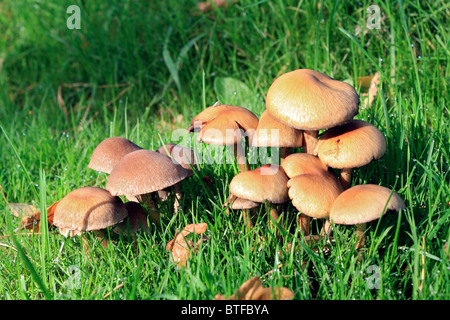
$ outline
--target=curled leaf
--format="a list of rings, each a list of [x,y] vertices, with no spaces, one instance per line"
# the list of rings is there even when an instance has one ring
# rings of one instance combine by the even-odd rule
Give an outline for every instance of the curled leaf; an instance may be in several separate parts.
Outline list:
[[[183,230],[175,235],[174,239],[169,241],[166,246],[166,250],[171,253],[171,261],[177,263],[181,267],[186,265],[186,261],[189,257],[191,252],[195,252],[200,244],[205,238],[203,237],[201,238],[195,243],[190,239],[189,234],[194,233],[199,235],[204,233],[207,229],[207,223],[200,223],[198,224],[190,224],[184,227]]]
[[[21,228],[19,229],[27,229],[32,230],[37,233],[39,230],[40,226],[41,212],[36,210],[32,213],[28,212],[28,214],[23,216],[21,220]],[[47,208],[47,217],[48,225],[53,225],[53,222],[54,212],[59,201],[57,201]]]
[[[214,300],[290,300],[294,298],[294,293],[290,289],[283,287],[276,287],[272,288],[268,287],[264,288],[260,278],[255,276],[249,279],[242,284],[239,288],[236,293],[227,298],[223,295],[217,294],[214,298]]]

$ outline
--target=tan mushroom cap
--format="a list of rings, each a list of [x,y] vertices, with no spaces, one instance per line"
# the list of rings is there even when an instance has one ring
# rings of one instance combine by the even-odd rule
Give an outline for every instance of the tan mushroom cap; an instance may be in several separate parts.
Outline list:
[[[187,129],[188,133],[193,131],[198,132],[197,141],[215,145],[232,145],[238,143],[240,143],[243,136],[241,131],[246,132],[250,138],[258,124],[258,119],[256,115],[249,110],[240,106],[220,105],[212,106],[204,110],[200,113],[191,121],[191,126]]]
[[[366,223],[380,218],[388,210],[393,210],[397,211],[406,209],[405,204],[398,194],[387,188],[382,186],[371,184],[364,185],[358,185],[350,188],[343,192],[335,201],[330,212],[330,219],[333,223],[351,225]]]
[[[303,140],[303,133],[302,131],[288,126],[278,121],[271,116],[267,110],[264,110],[260,117],[255,133],[253,134],[250,142],[253,147],[268,147],[272,146],[277,147],[301,147]]]
[[[173,143],[169,143],[159,147],[156,151],[162,154],[169,156],[178,163],[185,169],[189,172],[189,176],[193,174],[192,167],[196,169],[196,163],[194,151],[192,149],[178,145]]]
[[[266,98],[266,108],[273,117],[282,122],[297,129],[313,131],[330,128],[343,123],[354,117],[358,112],[359,98],[354,88],[350,85],[344,82],[336,80],[322,73],[313,70],[305,69],[299,69],[282,75],[273,82],[268,91]]]
[[[282,160],[281,166],[282,166],[286,174],[290,179],[298,175],[311,173],[314,174],[323,174],[328,172],[326,168],[318,157],[309,154],[303,153],[295,153],[291,154]]]
[[[242,172],[236,175],[230,182],[230,192],[231,194],[244,199],[259,203],[263,203],[266,201],[276,204],[283,203],[289,200],[287,186],[288,178],[281,166],[268,164],[252,170]]]
[[[173,185],[187,177],[188,173],[183,167],[175,163],[172,159],[165,155],[155,151],[147,150],[144,149],[132,152],[123,157],[111,172],[106,185],[106,189],[114,195],[123,195],[132,196],[141,195],[164,189]]]
[[[105,229],[107,227],[115,225],[127,216],[127,212],[120,198],[111,195],[107,190],[96,187],[83,187],[69,192],[59,203],[54,212],[53,224],[61,230],[75,231],[75,235],[86,231]]]
[[[231,201],[231,208],[235,210],[250,209],[258,207],[261,204],[250,200],[237,197]]]
[[[303,174],[290,179],[287,184],[289,189],[288,193],[292,203],[301,213],[313,218],[328,218],[332,204],[343,190],[341,185],[334,175],[330,174]]]
[[[372,161],[380,158],[386,153],[386,141],[384,136],[374,125],[362,120],[352,120],[345,124],[332,128],[323,133],[320,138],[314,153],[319,157],[324,164],[333,168],[340,169],[347,169],[360,167],[366,165]]]
[[[97,171],[104,172],[109,174],[115,165],[127,154],[133,151],[140,150],[142,148],[129,140],[122,137],[111,137],[106,139],[99,143],[93,152],[88,167],[89,168]]]

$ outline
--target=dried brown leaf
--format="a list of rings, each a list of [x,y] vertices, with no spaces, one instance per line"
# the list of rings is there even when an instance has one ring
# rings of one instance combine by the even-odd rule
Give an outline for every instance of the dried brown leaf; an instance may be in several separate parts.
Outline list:
[[[203,237],[201,238],[195,243],[188,239],[187,240],[187,236],[192,233],[195,233],[199,235],[204,233],[207,229],[207,223],[200,223],[198,224],[190,224],[184,227],[183,230],[175,235],[174,239],[169,241],[166,246],[166,250],[171,253],[171,261],[176,262],[180,268],[181,267],[186,265],[186,261],[189,257],[191,252],[195,252],[200,244],[205,238]]]
[[[223,295],[217,294],[214,298],[214,300],[290,300],[294,298],[294,293],[290,289],[283,287],[276,287],[272,288],[268,287],[264,288],[260,278],[256,276],[249,279],[242,284],[239,288],[236,293],[227,298]]]

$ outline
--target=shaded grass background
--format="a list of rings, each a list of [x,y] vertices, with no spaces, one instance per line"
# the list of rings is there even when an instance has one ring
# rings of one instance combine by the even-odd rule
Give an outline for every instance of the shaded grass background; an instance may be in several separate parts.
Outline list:
[[[210,299],[219,293],[229,295],[252,275],[264,275],[265,285],[283,285],[294,291],[296,299],[444,299],[450,298],[449,259],[443,248],[449,240],[449,126],[448,115],[449,5],[444,1],[425,3],[418,1],[240,1],[206,14],[198,14],[195,1],[2,1],[0,8],[0,122],[2,128],[0,182],[9,202],[34,203],[42,207],[57,201],[73,189],[87,185],[103,186],[108,177],[86,168],[95,145],[110,136],[124,136],[145,148],[154,149],[173,140],[174,129],[187,127],[193,116],[215,102],[243,105],[259,116],[264,108],[264,96],[275,77],[298,68],[311,68],[352,84],[362,93],[356,82],[358,77],[381,73],[381,88],[371,109],[361,109],[357,117],[375,124],[387,137],[387,153],[382,159],[354,172],[353,184],[374,183],[395,189],[405,201],[408,209],[400,214],[390,214],[370,224],[366,256],[359,263],[354,250],[353,227],[335,226],[334,241],[325,252],[325,240],[309,248],[291,227],[291,235],[278,242],[269,234],[262,218],[253,232],[245,233],[238,212],[229,216],[220,208],[228,195],[228,184],[237,171],[234,165],[200,166],[198,174],[183,184],[184,194],[182,212],[172,217],[167,206],[161,207],[168,227],[165,233],[140,234],[134,244],[125,238],[116,238],[111,248],[103,250],[96,239],[87,235],[93,247],[91,261],[82,253],[81,239],[65,239],[50,228],[48,235],[35,236],[23,235],[11,236],[19,223],[1,199],[0,298],[5,299],[158,299]],[[164,246],[174,235],[175,229],[195,222],[208,222],[208,239],[183,271],[171,263]],[[81,30],[68,30],[66,8],[73,3],[81,7]],[[381,8],[381,29],[366,29],[367,7],[374,4]],[[218,80],[226,77],[239,81],[236,94],[222,95]],[[368,282],[379,280],[379,289],[371,289]],[[370,271],[370,266],[378,267],[379,279]],[[288,211],[293,221],[297,211],[291,206]],[[204,176],[210,177],[215,184],[204,184]]]

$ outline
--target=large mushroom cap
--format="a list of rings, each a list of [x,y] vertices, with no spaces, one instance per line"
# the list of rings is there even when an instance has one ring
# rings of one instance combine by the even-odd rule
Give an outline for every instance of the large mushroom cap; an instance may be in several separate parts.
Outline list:
[[[112,196],[107,190],[96,187],[83,187],[69,192],[58,204],[54,213],[53,224],[61,229],[81,232],[104,229],[107,227],[115,225],[127,216],[127,211],[119,197]]]
[[[371,184],[364,185],[358,185],[348,189],[339,195],[331,208],[330,215],[330,220],[337,224],[353,225],[366,223],[380,218],[387,210],[396,210],[394,211],[404,210],[406,207],[399,195],[388,188],[382,186]]]
[[[341,185],[334,175],[330,174],[303,174],[290,179],[289,180],[287,185],[289,189],[288,193],[292,203],[301,213],[313,218],[328,218],[332,204],[343,190]]]
[[[297,129],[313,131],[330,128],[343,123],[354,117],[358,112],[359,98],[354,88],[348,84],[344,82],[336,80],[322,73],[313,70],[305,69],[300,69],[283,74],[273,82],[268,91],[266,98],[266,108],[273,117],[282,122]]]
[[[267,110],[264,110],[260,117],[255,133],[252,135],[251,144],[254,147],[302,147],[303,135],[302,131],[288,126],[280,122],[275,119],[269,114]]]
[[[192,167],[196,169],[196,161],[194,152],[192,149],[178,145],[173,143],[169,143],[162,146],[157,149],[157,152],[169,156],[178,163],[185,169],[188,171],[189,175],[193,175]]]
[[[134,151],[142,149],[142,148],[129,140],[122,137],[111,137],[104,140],[98,144],[93,153],[91,157],[90,162],[88,165],[89,168],[97,171],[104,172],[109,174],[115,165],[127,154]]]
[[[196,141],[214,145],[232,145],[241,142],[242,136],[242,132],[248,132],[249,138],[251,135],[253,130],[255,130],[258,124],[258,119],[256,115],[249,110],[240,106],[220,105],[212,106],[204,110],[200,113],[191,121],[191,126],[187,129],[188,133],[192,131],[199,132]]]
[[[283,159],[281,164],[287,176],[290,178],[303,174],[311,173],[316,174],[323,174],[328,172],[319,158],[315,156],[309,154],[303,153],[296,153],[292,154]]]
[[[366,165],[372,161],[380,158],[386,153],[386,141],[384,136],[374,125],[362,120],[350,120],[348,123],[328,130],[322,134],[317,145],[314,153],[319,157],[324,164],[333,168],[340,169],[347,169],[360,167]]]
[[[230,193],[240,198],[260,203],[268,202],[278,204],[289,200],[287,186],[287,181],[288,179],[282,168],[277,165],[273,164],[271,165],[264,165],[256,169],[242,172],[235,176],[230,183]]]
[[[164,189],[173,185],[187,177],[188,173],[183,167],[175,163],[172,159],[165,155],[155,151],[145,149],[132,152],[123,157],[111,172],[106,185],[106,189],[114,195],[122,195],[133,196],[145,194]]]

